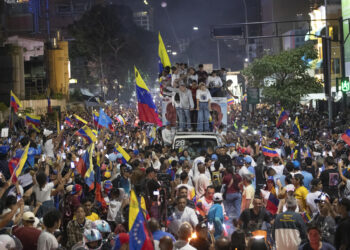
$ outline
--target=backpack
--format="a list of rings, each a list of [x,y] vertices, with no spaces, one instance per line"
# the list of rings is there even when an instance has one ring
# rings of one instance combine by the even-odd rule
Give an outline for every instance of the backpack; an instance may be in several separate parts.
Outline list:
[[[219,171],[216,171],[212,172],[212,185],[213,185],[215,189],[221,187],[222,183],[222,180],[221,175]]]

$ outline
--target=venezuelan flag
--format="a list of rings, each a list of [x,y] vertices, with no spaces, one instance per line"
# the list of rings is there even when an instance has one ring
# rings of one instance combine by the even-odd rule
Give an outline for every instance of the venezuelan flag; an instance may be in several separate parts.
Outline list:
[[[38,116],[36,116],[28,114],[26,116],[26,123],[28,124],[32,124],[36,126],[36,127],[40,126],[40,119],[42,119]]]
[[[301,131],[298,119],[298,117],[296,117],[293,125],[293,131],[295,135],[300,136],[301,136]]]
[[[130,157],[126,151],[117,143],[115,145],[115,151],[119,153],[123,156],[122,159],[122,163],[127,163],[130,159]]]
[[[277,157],[279,156],[277,152],[278,151],[274,151],[276,150],[265,146],[262,148],[263,155],[271,157]]]
[[[123,117],[120,115],[119,114],[116,118],[118,122],[122,125],[125,125],[125,121]]]
[[[345,133],[341,135],[342,141],[343,139],[345,143],[346,142],[350,147],[350,129],[347,129]]]
[[[138,104],[139,119],[145,122],[147,122],[155,124],[162,127],[162,123],[158,116],[158,112],[148,88],[143,80],[136,67],[134,67],[135,73],[136,85],[136,89]]]
[[[279,114],[279,116],[276,122],[276,127],[280,127],[278,126],[282,125],[282,123],[288,119],[288,115],[284,109],[282,108]]]
[[[273,215],[275,215],[276,214],[278,209],[279,201],[275,195],[270,192],[266,190],[261,189],[260,191],[263,198],[267,201],[266,205],[266,209]]]
[[[227,100],[227,104],[229,105],[234,104],[235,99],[233,98],[231,98]]]
[[[86,171],[84,176],[85,182],[89,187],[90,192],[93,188],[94,190],[94,184],[95,178],[94,167],[92,157],[95,146],[95,144],[93,143],[91,143],[86,153],[84,154],[83,159],[83,160],[85,164]]]
[[[18,108],[22,107],[22,105],[18,98],[17,97],[12,91],[11,89],[10,100],[10,105],[13,109],[16,114],[18,110]]]
[[[78,135],[82,136],[87,142],[88,143],[92,143],[96,141],[97,139],[96,137],[91,130],[86,124],[85,126],[79,129],[76,133]]]
[[[74,117],[77,121],[82,123],[86,125],[87,123],[88,125],[88,122],[82,118],[75,114],[74,113]]]
[[[24,166],[27,160],[28,154],[30,143],[28,143],[25,148],[23,153],[19,161],[19,163],[16,168],[14,172],[15,176],[18,178],[22,172]]]
[[[29,123],[28,126],[29,127],[30,127],[36,131],[36,132],[40,133],[40,129],[38,128],[33,124]]]
[[[130,236],[129,245],[129,249],[134,250],[154,250],[153,242],[152,241],[152,237],[146,225],[146,221],[139,202],[134,190],[131,190],[130,198],[129,213],[129,238]]]
[[[107,205],[105,200],[102,195],[101,188],[101,172],[99,159],[98,158],[97,164],[95,176],[95,187],[96,185],[95,192],[95,199],[99,205],[100,206],[103,208],[107,208]]]
[[[97,127],[98,126],[99,114],[97,111],[93,111],[93,121],[95,126]]]
[[[158,37],[159,43],[158,50],[159,68],[159,74],[161,74],[163,72],[164,68],[168,66],[171,67],[171,65],[170,60],[168,55],[160,33],[160,31]]]
[[[70,118],[66,117],[64,122],[70,127],[73,128],[74,127]]]

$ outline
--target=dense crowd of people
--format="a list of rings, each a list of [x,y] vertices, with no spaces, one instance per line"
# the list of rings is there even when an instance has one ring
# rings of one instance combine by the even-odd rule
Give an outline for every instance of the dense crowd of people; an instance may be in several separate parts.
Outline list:
[[[50,114],[41,117],[40,132],[28,128],[22,119],[15,120],[10,129],[9,137],[1,138],[0,155],[0,198],[0,249],[128,249],[132,238],[129,225],[129,205],[131,192],[135,192],[140,202],[144,200],[145,229],[151,234],[155,249],[167,250],[176,249],[188,250],[197,249],[243,250],[248,249],[350,249],[350,146],[340,137],[349,126],[344,114],[337,117],[331,127],[325,120],[325,116],[308,107],[302,107],[289,113],[289,117],[278,129],[275,124],[279,114],[274,107],[261,105],[251,113],[242,113],[240,107],[233,105],[230,110],[227,128],[216,131],[220,144],[214,148],[203,148],[198,156],[190,157],[186,146],[177,150],[172,147],[172,130],[169,124],[159,129],[138,120],[136,109],[114,105],[104,107],[104,112],[114,120],[111,128],[97,128],[91,111],[68,112],[58,121]],[[97,136],[96,142],[89,143],[76,131],[84,125],[84,119]],[[20,175],[16,171],[24,149],[29,144],[28,156]],[[300,134],[294,133],[292,121],[299,116]],[[197,72],[189,81],[203,78],[205,74]],[[181,78],[181,66],[171,70]],[[214,86],[209,95],[220,92]],[[172,83],[174,90],[177,82],[175,77]],[[75,113],[81,119],[73,119]],[[191,67],[190,71],[193,76],[195,71]],[[124,154],[117,145],[124,149]],[[93,175],[93,182],[88,182]],[[183,85],[180,81],[180,92]]]
[[[172,99],[171,100],[172,109],[175,109],[177,120],[176,124],[179,131],[189,131],[208,132],[214,129],[210,124],[210,113],[213,109],[213,97],[226,97],[238,99],[238,96],[234,96],[229,88],[233,84],[232,80],[226,81],[226,71],[223,67],[221,70],[213,70],[209,75],[204,69],[202,64],[199,65],[197,70],[192,67],[188,68],[187,64],[183,63],[179,63],[172,67],[165,67],[165,68],[160,76],[161,90],[163,97]],[[169,121],[169,122],[175,125],[176,119]],[[171,111],[170,107],[167,112]]]

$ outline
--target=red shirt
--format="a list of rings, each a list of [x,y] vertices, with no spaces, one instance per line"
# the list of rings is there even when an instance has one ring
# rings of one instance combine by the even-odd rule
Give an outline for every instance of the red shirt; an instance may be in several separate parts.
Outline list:
[[[240,191],[238,185],[242,180],[242,178],[237,174],[235,174],[235,179],[230,187],[228,187],[229,183],[230,185],[231,180],[233,177],[233,175],[229,173],[227,173],[223,178],[223,184],[225,184],[228,186],[226,194],[227,193],[236,193]]]
[[[24,226],[22,227],[17,228],[13,231],[13,235],[15,235],[21,242],[23,246],[23,250],[30,250],[37,249],[37,245],[38,239],[41,233],[41,231],[33,227]]]

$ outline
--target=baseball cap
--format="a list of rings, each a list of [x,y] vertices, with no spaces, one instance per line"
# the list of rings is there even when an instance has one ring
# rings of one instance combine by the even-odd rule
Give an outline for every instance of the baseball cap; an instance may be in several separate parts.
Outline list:
[[[295,188],[293,184],[289,184],[285,186],[286,191],[288,192],[293,191],[294,193],[295,189]]]
[[[251,157],[247,156],[245,158],[244,156],[244,161],[247,163],[251,163],[252,161]]]
[[[236,164],[239,166],[242,166],[244,164],[243,159],[242,157],[238,157],[236,160]]]
[[[139,150],[136,149],[133,151],[134,155],[138,155],[139,154]]]
[[[24,221],[35,222],[35,217],[34,213],[30,212],[31,211],[26,211],[28,212],[23,213],[22,220]]]
[[[72,189],[72,190],[71,194],[75,194],[79,193],[82,189],[82,186],[78,184],[75,184]]]
[[[214,153],[211,157],[212,160],[218,160],[218,156],[215,154]]]
[[[215,193],[213,197],[213,200],[216,201],[222,201],[223,199],[222,194],[220,193]]]
[[[108,189],[109,190],[113,188],[112,182],[108,180],[106,181],[105,181],[103,186],[105,190]]]
[[[300,162],[296,160],[292,162],[294,166],[294,168],[300,168]]]

